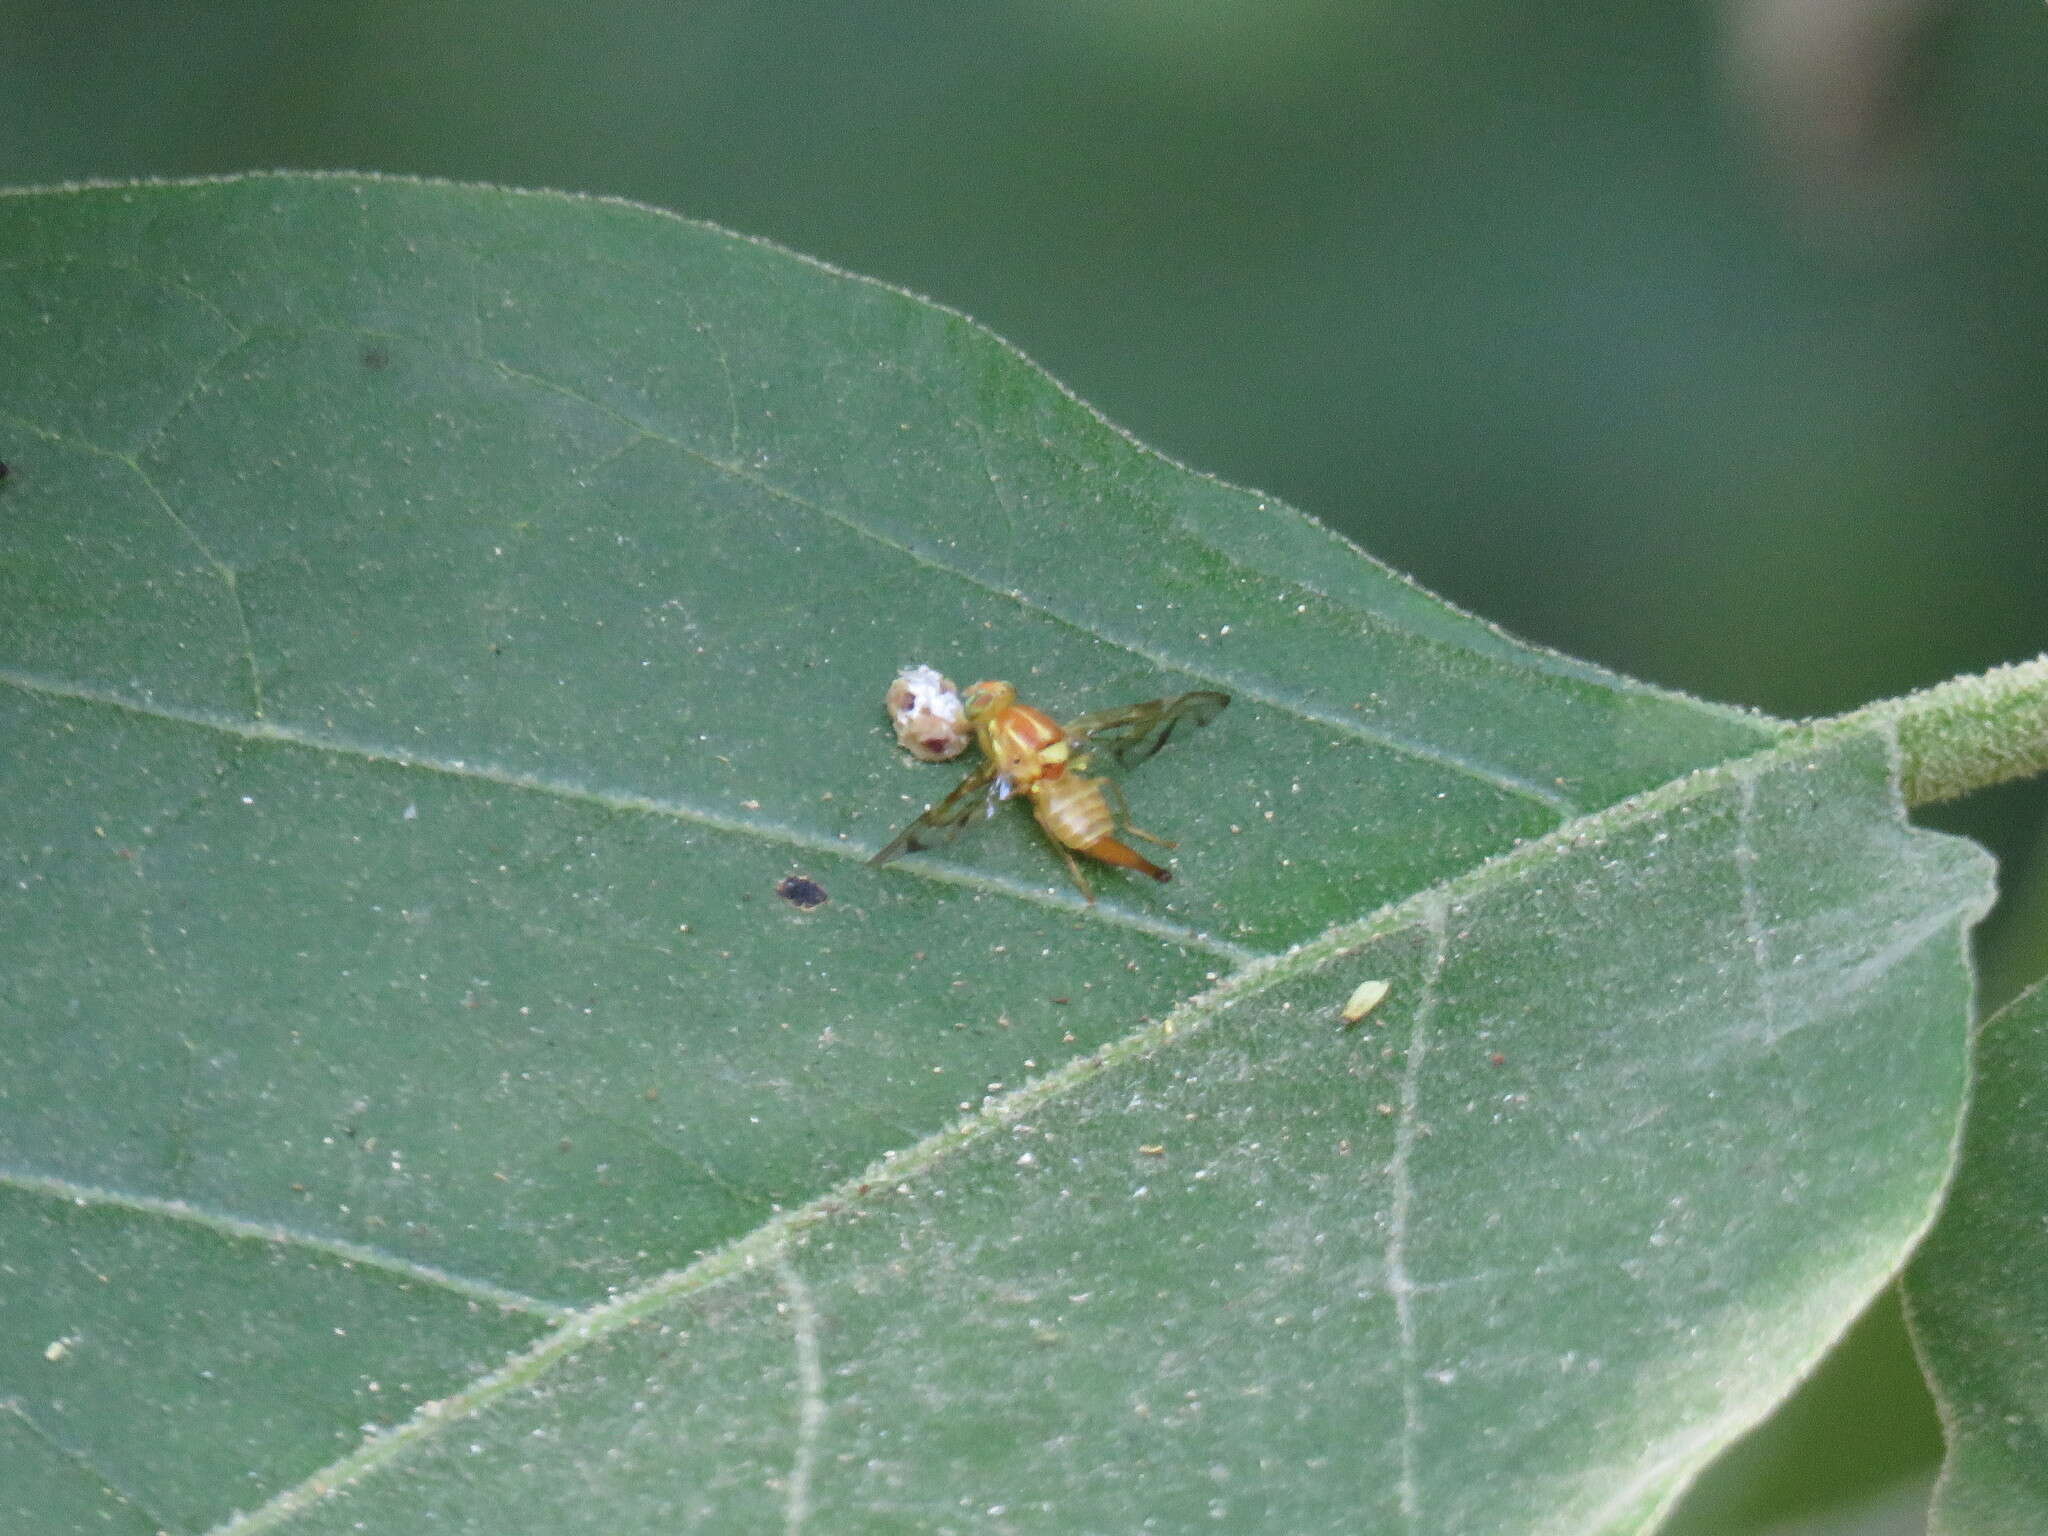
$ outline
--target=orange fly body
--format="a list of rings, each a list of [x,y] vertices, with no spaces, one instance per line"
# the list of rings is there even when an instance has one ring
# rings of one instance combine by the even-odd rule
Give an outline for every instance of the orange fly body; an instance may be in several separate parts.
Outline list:
[[[1116,784],[1089,771],[1098,754],[1119,768],[1132,766],[1157,752],[1183,722],[1205,724],[1230,702],[1227,694],[1199,691],[1084,716],[1063,726],[1040,709],[1019,703],[1009,682],[987,681],[975,684],[964,697],[965,714],[984,762],[945,798],[910,825],[869,862],[879,865],[958,833],[979,811],[992,816],[1000,801],[1021,795],[1031,801],[1034,817],[1062,857],[1075,884],[1091,904],[1094,895],[1075,853],[1167,881],[1172,875],[1118,838],[1119,819],[1123,833],[1171,848],[1172,844],[1132,825]]]

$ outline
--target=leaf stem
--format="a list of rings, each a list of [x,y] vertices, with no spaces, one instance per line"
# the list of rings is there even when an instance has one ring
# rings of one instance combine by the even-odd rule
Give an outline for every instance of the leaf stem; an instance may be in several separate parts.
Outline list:
[[[1935,803],[2048,769],[2048,652],[2033,659],[1950,680],[1898,698],[1880,701],[1843,715],[1812,722],[1806,727],[1818,737],[1877,726],[1895,730],[1900,747],[1902,791],[1909,806]]]

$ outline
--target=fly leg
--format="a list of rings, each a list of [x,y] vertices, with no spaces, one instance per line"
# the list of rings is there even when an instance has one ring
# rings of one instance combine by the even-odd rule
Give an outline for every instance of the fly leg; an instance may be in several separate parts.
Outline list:
[[[1113,803],[1113,808],[1122,825],[1123,831],[1159,846],[1171,849],[1179,846],[1176,842],[1159,837],[1131,824],[1128,803],[1120,784],[1112,778],[1103,778],[1102,783],[1106,795]]]
[[[1093,892],[1079,862],[1072,851],[1063,843],[1054,838],[1047,838],[1063,858],[1071,878],[1083,895],[1088,904],[1094,905]]]

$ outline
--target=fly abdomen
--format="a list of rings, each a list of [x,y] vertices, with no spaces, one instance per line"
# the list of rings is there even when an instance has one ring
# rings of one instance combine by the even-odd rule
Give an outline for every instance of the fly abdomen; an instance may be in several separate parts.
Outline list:
[[[1041,779],[1032,785],[1035,816],[1046,833],[1067,847],[1086,851],[1092,844],[1114,833],[1113,817],[1099,781],[1079,774],[1066,774],[1056,778]]]
[[[1171,874],[1114,837],[1115,822],[1100,780],[1071,772],[1058,778],[1042,779],[1032,786],[1035,814],[1042,828],[1059,843],[1107,863],[1135,870],[1163,882],[1171,879]]]

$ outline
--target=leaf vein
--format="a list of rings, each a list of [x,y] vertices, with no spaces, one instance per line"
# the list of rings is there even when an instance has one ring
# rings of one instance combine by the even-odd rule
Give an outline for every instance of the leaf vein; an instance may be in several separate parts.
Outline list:
[[[486,783],[622,813],[653,815],[703,826],[732,835],[759,838],[817,854],[865,863],[877,849],[848,839],[844,841],[784,823],[733,816],[676,799],[592,788],[470,760],[444,758],[393,745],[351,741],[268,719],[255,720],[184,706],[173,706],[0,667],[0,683],[32,695],[113,708],[149,718],[214,731],[249,742],[289,746]],[[936,860],[922,860],[909,874],[1119,926],[1242,965],[1261,957],[1261,952],[1197,929],[1105,900],[1089,907],[1077,896],[1000,875]]]
[[[785,1488],[785,1536],[800,1536],[811,1515],[811,1483],[827,1409],[818,1335],[818,1316],[810,1291],[789,1257],[786,1246],[777,1259],[777,1272],[792,1327],[798,1395],[797,1431],[793,1462]]]
[[[1402,1420],[1398,1450],[1397,1499],[1404,1526],[1412,1532],[1420,1528],[1419,1466],[1421,1365],[1414,1302],[1420,1289],[1410,1277],[1407,1256],[1414,1191],[1411,1159],[1420,1133],[1419,1112],[1422,1072],[1429,1045],[1428,1032],[1438,1000],[1447,947],[1447,908],[1442,898],[1434,893],[1422,904],[1431,946],[1427,969],[1415,1011],[1402,1074],[1394,1150],[1389,1169],[1392,1191],[1384,1267],[1395,1310],[1399,1348]]]
[[[1755,976],[1762,1025],[1767,1039],[1776,1040],[1782,1032],[1778,1017],[1776,989],[1772,983],[1773,967],[1769,929],[1764,919],[1755,874],[1758,857],[1752,837],[1756,816],[1757,777],[1752,773],[1737,776],[1737,820],[1732,852],[1739,880],[1741,915],[1745,938]]]
[[[260,1242],[326,1255],[353,1266],[377,1270],[510,1311],[535,1315],[556,1324],[573,1312],[571,1304],[531,1296],[496,1284],[409,1260],[374,1247],[210,1210],[183,1200],[164,1199],[14,1169],[0,1168],[0,1185],[76,1207],[114,1210],[189,1224],[231,1239]]]

